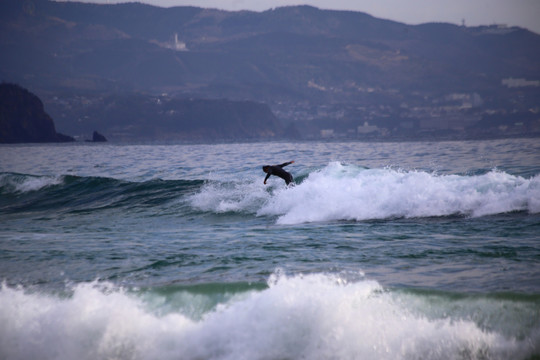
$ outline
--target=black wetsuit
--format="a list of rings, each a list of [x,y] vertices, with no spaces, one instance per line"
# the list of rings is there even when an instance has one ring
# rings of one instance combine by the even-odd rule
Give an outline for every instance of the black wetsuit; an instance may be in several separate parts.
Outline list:
[[[267,180],[271,175],[277,176],[285,180],[286,184],[289,185],[289,183],[294,182],[293,177],[291,174],[284,170],[283,171],[283,167],[288,165],[292,163],[292,160],[291,162],[287,162],[279,165],[268,166],[267,168],[268,168],[267,174],[264,180],[265,184]]]

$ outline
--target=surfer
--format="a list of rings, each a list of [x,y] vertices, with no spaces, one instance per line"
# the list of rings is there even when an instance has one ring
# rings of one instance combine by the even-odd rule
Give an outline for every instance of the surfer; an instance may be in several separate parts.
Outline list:
[[[263,171],[267,174],[264,180],[264,184],[266,184],[267,179],[272,175],[278,176],[284,180],[288,186],[291,182],[294,184],[294,181],[292,175],[288,172],[284,170],[283,171],[283,167],[288,165],[294,163],[294,161],[290,161],[279,165],[266,165],[262,167]]]

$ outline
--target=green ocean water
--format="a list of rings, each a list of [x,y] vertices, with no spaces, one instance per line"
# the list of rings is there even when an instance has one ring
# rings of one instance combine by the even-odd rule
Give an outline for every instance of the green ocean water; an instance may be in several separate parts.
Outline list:
[[[168,145],[89,144],[0,146],[0,321],[0,359],[110,359],[528,359],[540,357],[540,144],[536,138],[470,142],[365,143],[329,142]],[[280,178],[272,177],[265,186],[261,165],[296,161],[285,169],[295,176],[296,186],[288,188]]]

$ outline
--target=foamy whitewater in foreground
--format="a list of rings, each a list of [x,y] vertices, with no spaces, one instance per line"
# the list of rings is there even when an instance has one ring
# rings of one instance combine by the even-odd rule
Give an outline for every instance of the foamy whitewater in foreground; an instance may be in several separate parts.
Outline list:
[[[275,143],[196,145],[121,145],[110,144],[0,145],[0,359],[115,359],[122,360],[187,359],[269,359],[515,359],[530,360],[540,358],[540,142],[533,138],[495,141],[426,143]],[[296,186],[287,188],[282,180],[272,176],[264,186],[261,165],[296,160],[287,168],[296,179]]]
[[[29,292],[4,286],[0,293],[0,317],[3,325],[0,331],[0,357],[6,359],[300,359],[446,359],[450,358],[495,359],[524,358],[540,350],[540,332],[538,327],[527,328],[519,334],[514,333],[515,322],[528,323],[527,318],[539,314],[533,304],[479,297],[450,300],[441,295],[422,296],[417,294],[385,291],[377,282],[368,280],[349,282],[334,275],[313,275],[289,277],[274,274],[269,280],[267,289],[230,295],[226,301],[216,303],[198,319],[189,316],[193,308],[214,301],[211,294],[195,295],[179,290],[164,313],[163,306],[168,300],[158,293],[127,292],[108,284],[91,283],[75,285],[70,296],[55,296]],[[504,313],[499,311],[500,306],[506,307]]]

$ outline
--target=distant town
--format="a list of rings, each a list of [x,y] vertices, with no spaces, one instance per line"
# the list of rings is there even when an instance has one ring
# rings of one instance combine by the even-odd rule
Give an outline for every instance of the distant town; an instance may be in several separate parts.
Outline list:
[[[405,100],[398,104],[394,102],[390,105],[383,102],[367,102],[361,105],[355,104],[314,104],[307,102],[291,103],[281,102],[272,105],[276,117],[295,124],[306,139],[385,139],[422,138],[460,139],[465,138],[488,138],[530,136],[540,136],[540,103],[514,103],[515,107],[509,109],[505,104],[487,103],[477,92],[471,93],[453,93],[437,97],[431,97],[427,94],[410,94],[424,99],[422,105],[415,101],[409,103]],[[502,80],[502,85],[538,93],[540,81],[509,78]],[[364,89],[369,93],[377,93],[378,89]]]
[[[512,109],[487,103],[478,93],[454,93],[432,98],[427,95],[412,94],[413,103],[404,101],[390,104],[383,102],[368,101],[364,104],[352,103],[314,104],[308,101],[292,102],[281,101],[269,104],[270,108],[277,119],[288,129],[287,137],[306,140],[323,139],[393,140],[424,139],[460,139],[540,136],[540,105],[528,104],[518,104]],[[129,100],[129,96],[91,96],[55,97],[47,99],[47,108],[61,129],[66,129],[77,138],[81,138],[97,125],[107,130],[113,139],[131,139],[143,134],[129,134],[128,128],[133,128],[133,124],[127,124],[123,127],[108,128],[107,123],[119,123],[113,117],[133,120],[145,113],[157,127],[168,118],[173,118],[183,111],[180,107],[175,110],[174,105],[178,100],[177,96],[162,94],[157,96],[138,95]],[[540,85],[519,79],[507,79],[513,84],[521,84],[535,90]],[[414,101],[414,96],[422,98],[423,104]],[[375,95],[378,89],[365,89]],[[220,122],[220,113],[216,113],[216,123]]]

